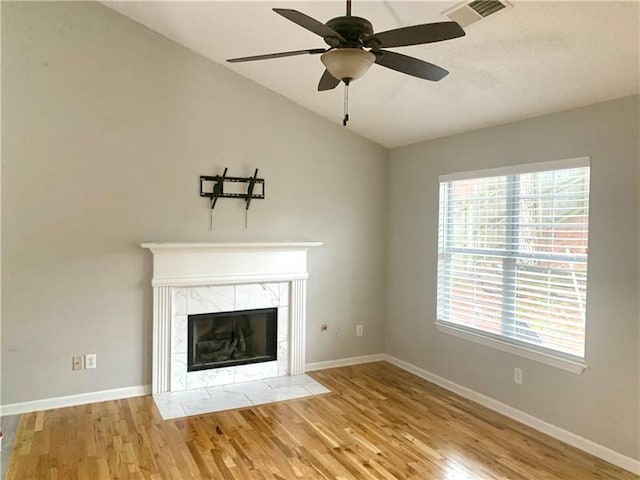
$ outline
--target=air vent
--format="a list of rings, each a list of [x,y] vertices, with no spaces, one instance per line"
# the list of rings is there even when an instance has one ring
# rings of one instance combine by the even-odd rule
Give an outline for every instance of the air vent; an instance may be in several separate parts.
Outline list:
[[[506,7],[501,1],[495,0],[475,0],[467,5],[476,12],[483,17],[486,17]]]
[[[455,21],[463,27],[467,27],[476,22],[507,8],[511,8],[510,4],[504,0],[474,0],[470,2],[466,1],[451,8],[442,13],[447,16],[452,20]]]

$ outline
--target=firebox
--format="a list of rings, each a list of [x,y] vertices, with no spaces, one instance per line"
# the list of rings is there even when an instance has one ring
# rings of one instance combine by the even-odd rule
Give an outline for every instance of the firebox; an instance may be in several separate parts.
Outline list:
[[[277,308],[267,308],[261,309],[188,315],[188,358],[187,371],[193,371],[211,369],[277,360]]]

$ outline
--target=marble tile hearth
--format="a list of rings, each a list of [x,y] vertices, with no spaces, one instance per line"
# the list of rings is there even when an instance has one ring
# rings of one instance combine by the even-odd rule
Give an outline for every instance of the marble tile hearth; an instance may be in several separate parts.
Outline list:
[[[154,399],[162,418],[166,420],[188,416],[211,413],[232,409],[255,406],[279,401],[290,400],[322,394],[330,393],[330,390],[306,374],[283,376],[260,380],[232,384],[173,392],[155,393]]]

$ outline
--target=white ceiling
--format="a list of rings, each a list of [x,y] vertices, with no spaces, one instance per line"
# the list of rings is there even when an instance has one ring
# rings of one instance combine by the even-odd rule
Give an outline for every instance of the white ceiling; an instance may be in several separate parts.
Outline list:
[[[374,65],[369,72],[350,86],[350,130],[389,148],[639,93],[640,4],[636,2],[532,2],[515,0],[512,7],[467,28],[465,37],[440,43],[392,49],[398,52],[418,57],[446,68],[451,73],[438,83],[421,80]],[[199,2],[173,1],[103,2],[108,6],[175,41],[337,123],[341,122],[343,111],[343,94],[341,85],[333,91],[317,92],[317,83],[324,69],[317,54],[237,64],[224,62],[228,58],[326,46],[321,38],[272,12],[273,7],[296,9],[324,22],[333,17],[344,15],[345,1],[271,1]],[[441,13],[459,2],[407,1],[354,1],[352,14],[369,19],[377,32],[403,26],[450,20]]]

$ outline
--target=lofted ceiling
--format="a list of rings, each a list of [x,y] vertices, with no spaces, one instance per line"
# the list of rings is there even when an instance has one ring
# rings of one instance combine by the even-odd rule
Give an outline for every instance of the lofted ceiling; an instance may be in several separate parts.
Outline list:
[[[465,37],[439,43],[390,49],[443,66],[451,73],[439,82],[425,81],[374,65],[365,76],[353,82],[349,92],[350,129],[375,142],[390,148],[639,93],[640,4],[636,2],[526,1],[514,0],[513,6],[468,27]],[[228,58],[302,49],[325,47],[323,39],[271,11],[274,7],[296,9],[323,22],[345,13],[345,2],[309,1],[290,2],[274,0],[270,1],[194,2],[181,1],[103,2],[107,6],[200,54],[246,77],[339,124],[343,115],[343,87],[319,93],[316,86],[324,69],[318,54],[244,63],[227,64]],[[450,20],[442,12],[460,2],[411,1],[354,1],[352,14],[367,18],[377,32],[409,25]]]

